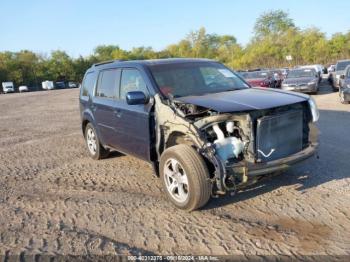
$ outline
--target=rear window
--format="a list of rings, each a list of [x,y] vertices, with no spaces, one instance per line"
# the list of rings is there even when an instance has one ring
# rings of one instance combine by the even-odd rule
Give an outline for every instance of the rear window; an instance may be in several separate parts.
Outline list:
[[[347,66],[348,65],[350,65],[350,59],[349,61],[345,61],[339,62],[336,64],[336,71],[344,70]]]
[[[245,79],[261,79],[269,77],[271,73],[266,71],[254,71],[252,72],[245,72],[241,73],[242,77]]]
[[[87,73],[82,84],[82,90],[81,93],[83,94],[81,95],[86,97],[92,94],[92,91],[94,87],[96,79],[95,78],[95,74],[93,73]]]
[[[317,72],[313,69],[298,69],[294,70],[290,70],[287,76],[287,78],[294,78],[311,77],[315,77],[316,73]]]
[[[99,80],[96,92],[96,96],[106,98],[112,99],[116,99],[117,97],[119,83],[120,77],[120,70],[118,69],[112,69],[110,70],[101,71],[101,72],[99,76]]]

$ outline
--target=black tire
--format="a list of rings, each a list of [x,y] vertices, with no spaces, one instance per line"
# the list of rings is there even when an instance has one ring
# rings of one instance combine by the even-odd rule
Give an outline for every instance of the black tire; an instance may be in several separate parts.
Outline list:
[[[319,87],[317,87],[315,91],[311,92],[312,95],[317,95],[319,90]]]
[[[95,159],[93,160],[98,160],[106,158],[109,154],[109,150],[104,148],[101,144],[97,134],[96,130],[92,124],[90,123],[89,122],[86,126],[84,135],[85,139],[85,142],[87,146],[88,152],[91,158]],[[93,133],[96,139],[96,150],[94,154],[89,148],[88,141],[88,132],[90,129]]]
[[[212,185],[209,179],[209,174],[208,169],[205,163],[203,158],[199,155],[195,149],[188,145],[182,145],[177,145],[169,148],[164,151],[161,157],[159,166],[160,176],[162,180],[163,186],[169,200],[177,207],[184,210],[188,211],[192,211],[199,208],[203,206],[207,203],[210,198],[212,189]],[[174,159],[178,161],[186,174],[188,182],[187,197],[184,202],[179,202],[172,196],[168,190],[165,177],[164,171],[166,163],[171,159]]]

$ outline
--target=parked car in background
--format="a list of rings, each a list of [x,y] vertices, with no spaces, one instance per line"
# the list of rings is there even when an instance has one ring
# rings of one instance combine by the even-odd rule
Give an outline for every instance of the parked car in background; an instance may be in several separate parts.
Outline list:
[[[235,191],[258,181],[257,177],[284,170],[288,167],[312,156],[317,150],[317,129],[315,122],[320,118],[315,101],[307,95],[262,88],[252,88],[233,71],[216,61],[204,59],[160,59],[152,60],[99,63],[87,69],[80,92],[80,105],[81,127],[89,155],[96,160],[106,157],[111,149],[135,156],[152,164],[163,185],[165,194],[176,207],[189,211],[197,209],[205,205],[211,196]]]
[[[305,65],[297,67],[302,69],[305,68],[310,69],[308,68],[313,68],[316,72],[318,75],[318,82],[321,82],[322,78],[323,70],[324,67],[321,65],[318,64],[314,65]]]
[[[307,93],[317,93],[319,88],[319,75],[315,70],[314,68],[300,68],[296,69],[290,70],[287,76],[283,82],[282,85],[282,89],[284,90],[300,92]]]
[[[55,82],[55,89],[65,89],[67,87],[65,81],[59,81]]]
[[[27,86],[22,85],[22,86],[19,87],[19,91],[20,93],[25,92],[29,92],[29,90]]]
[[[10,93],[16,92],[15,91],[13,82],[3,82],[2,85],[3,91],[5,94]]]
[[[332,64],[327,68],[328,73],[334,72],[335,70],[335,66],[336,65]]]
[[[54,89],[54,83],[55,82],[51,81],[45,80],[47,81],[43,81],[42,84],[42,89],[46,90],[50,90]]]
[[[77,83],[70,81],[68,83],[68,87],[71,88],[77,88],[78,87]]]
[[[271,69],[268,71],[271,71],[273,75],[273,77],[275,81],[275,86],[276,88],[280,88],[283,80],[284,78],[282,71],[283,70],[277,69]]]
[[[346,104],[348,104],[350,101],[350,65],[348,65],[345,69],[343,74],[339,78],[343,80],[343,83],[341,87],[339,89],[339,94],[341,103]]]
[[[282,74],[283,79],[285,79],[289,71],[289,68],[282,68],[280,69]]]
[[[276,83],[273,72],[267,70],[265,71],[255,71],[241,72],[240,75],[253,87],[267,87],[274,88],[276,87]]]
[[[343,79],[339,76],[344,75],[345,71],[345,69],[349,64],[350,66],[350,59],[345,59],[347,60],[341,60],[337,61],[334,72],[331,73],[330,78],[329,80],[331,84],[334,91],[338,91],[343,85]]]

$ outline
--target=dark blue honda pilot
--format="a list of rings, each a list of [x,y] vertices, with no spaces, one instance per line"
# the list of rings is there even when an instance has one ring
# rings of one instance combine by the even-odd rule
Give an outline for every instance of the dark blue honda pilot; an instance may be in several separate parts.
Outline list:
[[[155,169],[155,174],[160,176],[169,200],[179,208],[190,211],[204,206],[211,196],[235,191],[258,180],[261,176],[284,170],[293,164],[311,157],[315,152],[318,144],[315,123],[318,119],[319,114],[314,100],[307,95],[274,89],[262,88],[253,88],[232,70],[215,61],[203,59],[162,59],[139,61],[110,61],[92,65],[85,74],[80,94],[80,104],[82,129],[90,156],[95,160],[105,158],[112,149],[150,162]]]

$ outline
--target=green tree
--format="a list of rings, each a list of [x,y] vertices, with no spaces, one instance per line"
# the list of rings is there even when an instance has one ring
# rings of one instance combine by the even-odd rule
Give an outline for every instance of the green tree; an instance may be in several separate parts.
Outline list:
[[[75,77],[74,67],[72,59],[69,57],[67,53],[63,51],[58,50],[53,52],[52,51],[51,56],[47,62],[46,66],[49,79],[56,80],[54,81],[63,80],[69,80]]]
[[[273,10],[264,13],[259,17],[257,19],[254,28],[254,33],[256,38],[261,38],[272,35],[277,35],[281,34],[290,28],[295,28],[295,25],[292,19],[290,18],[288,13],[282,10]]]

